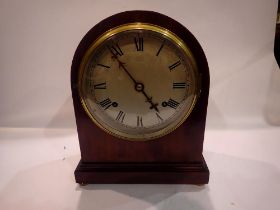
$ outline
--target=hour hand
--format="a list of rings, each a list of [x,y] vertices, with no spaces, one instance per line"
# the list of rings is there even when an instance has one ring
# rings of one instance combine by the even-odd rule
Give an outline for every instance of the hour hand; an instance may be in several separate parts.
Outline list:
[[[153,103],[152,99],[153,98],[148,96],[144,89],[144,84],[136,81],[125,66],[125,63],[120,60],[115,54],[111,52],[112,54],[112,58],[118,62],[119,66],[119,68],[124,70],[129,77],[133,82],[135,87],[135,89],[137,92],[141,92],[145,97],[146,98],[146,102],[149,102],[151,106],[150,105],[150,109],[155,109],[158,113],[159,111],[157,107],[158,105],[157,103]]]

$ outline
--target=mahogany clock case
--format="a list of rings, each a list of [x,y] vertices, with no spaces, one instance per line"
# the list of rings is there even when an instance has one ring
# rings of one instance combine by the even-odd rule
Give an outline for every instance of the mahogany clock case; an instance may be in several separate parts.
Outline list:
[[[71,83],[73,102],[81,153],[81,160],[75,171],[76,183],[154,183],[193,184],[206,184],[209,180],[209,171],[202,154],[209,89],[209,71],[207,61],[204,53],[200,45],[194,36],[182,25],[176,21],[166,16],[159,13],[148,11],[128,11],[111,16],[100,22],[96,25],[86,34],[77,47],[72,63],[71,72]],[[201,91],[195,106],[193,110],[185,122],[174,131],[167,135],[150,141],[127,141],[108,134],[95,125],[88,116],[81,103],[78,90],[78,73],[80,64],[83,57],[87,50],[91,45],[100,35],[114,27],[125,24],[139,22],[148,23],[160,26],[173,32],[185,42],[191,51],[197,63],[198,69],[200,75]]]

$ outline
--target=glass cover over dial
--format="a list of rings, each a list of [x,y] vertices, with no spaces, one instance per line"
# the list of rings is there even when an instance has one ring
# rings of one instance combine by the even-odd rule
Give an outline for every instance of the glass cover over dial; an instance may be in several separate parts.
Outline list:
[[[191,52],[185,43],[173,33],[165,29],[158,26],[140,23],[135,23],[120,26],[105,33],[95,40],[84,56],[79,71],[79,91],[82,104],[88,115],[100,128],[113,135],[124,139],[142,141],[153,139],[167,134],[171,132],[184,122],[191,112],[197,99],[199,90],[199,84],[196,64]]]

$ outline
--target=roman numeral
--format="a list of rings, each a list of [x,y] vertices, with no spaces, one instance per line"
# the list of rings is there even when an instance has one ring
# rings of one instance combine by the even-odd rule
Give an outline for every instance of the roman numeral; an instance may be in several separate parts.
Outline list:
[[[125,117],[125,113],[123,111],[119,111],[118,116],[117,114],[116,120],[122,123],[123,123],[124,117]]]
[[[108,47],[111,53],[116,56],[120,56],[124,55],[121,49],[118,44],[114,44],[116,45],[112,45],[111,47]]]
[[[99,66],[109,69],[111,67],[103,64],[97,64],[97,66]]]
[[[163,118],[156,112],[157,119],[161,122],[163,121]]]
[[[141,37],[136,38],[135,36],[134,40],[136,47],[137,51],[143,51],[143,38]]]
[[[172,99],[169,99],[167,103],[167,107],[168,106],[175,109],[178,107],[179,104],[180,103]]]
[[[170,107],[176,109],[177,107],[180,103],[170,98],[168,101],[169,102],[164,101],[162,102],[162,106],[165,107],[169,106]]]
[[[143,123],[142,118],[141,116],[137,116],[137,127],[143,127]]]
[[[94,85],[94,89],[106,89],[106,83],[104,83],[106,82]]]
[[[165,42],[163,42],[160,47],[156,55],[157,57],[161,51],[163,47]]]
[[[105,109],[103,110],[105,110],[109,108],[112,104],[112,101],[108,98],[98,103]]]
[[[181,61],[180,60],[178,61],[173,64],[169,66],[169,70],[171,71],[172,70],[181,64]]]
[[[180,82],[178,83],[173,83],[173,89],[181,89],[186,88],[186,83],[184,82]]]

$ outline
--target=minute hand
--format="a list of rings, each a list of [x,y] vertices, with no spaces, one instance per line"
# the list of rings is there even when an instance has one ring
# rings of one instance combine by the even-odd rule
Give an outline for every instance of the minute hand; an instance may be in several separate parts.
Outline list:
[[[158,103],[153,103],[152,99],[153,98],[148,96],[144,89],[144,85],[141,83],[137,82],[129,72],[125,66],[124,64],[126,63],[120,61],[116,55],[113,55],[113,58],[118,62],[119,66],[119,68],[122,68],[127,74],[133,82],[135,86],[135,89],[137,92],[141,92],[145,97],[146,98],[146,102],[149,102],[151,106],[150,105],[150,109],[154,109],[158,112],[159,112],[158,107],[157,109]]]

